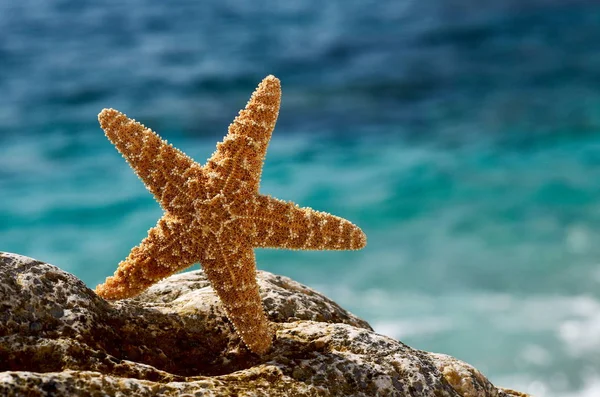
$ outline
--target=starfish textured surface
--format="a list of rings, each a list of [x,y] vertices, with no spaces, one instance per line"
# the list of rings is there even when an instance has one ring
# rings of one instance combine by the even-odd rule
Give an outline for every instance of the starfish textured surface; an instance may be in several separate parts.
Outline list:
[[[134,247],[127,258],[119,264],[114,276],[108,277],[104,283],[96,287],[96,293],[107,299],[120,299],[135,296],[156,282],[195,263],[200,263],[224,307],[229,319],[248,348],[259,355],[265,353],[271,347],[273,334],[263,309],[256,280],[256,267],[253,247],[319,250],[362,249],[366,244],[366,235],[356,226],[343,218],[259,194],[260,177],[267,148],[278,115],[281,96],[280,81],[273,76],[267,76],[259,85],[246,106],[229,127],[228,133],[204,166],[197,163],[144,126],[113,109],[104,109],[99,115],[99,121],[108,138],[122,154],[164,210],[164,214],[138,246]]]

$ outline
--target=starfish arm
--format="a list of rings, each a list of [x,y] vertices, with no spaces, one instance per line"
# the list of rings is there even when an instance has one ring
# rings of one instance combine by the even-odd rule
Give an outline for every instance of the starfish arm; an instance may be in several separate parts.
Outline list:
[[[263,164],[268,144],[278,116],[281,96],[281,87],[278,79],[271,75],[263,80],[252,95],[244,110],[241,110],[230,126],[228,132],[223,141],[217,144],[217,149],[204,167],[211,180],[211,185],[213,192],[226,194],[238,192],[258,193]]]
[[[213,287],[223,304],[226,314],[247,347],[255,353],[260,354],[266,353],[271,346],[274,333],[270,327],[263,308],[256,277],[256,268],[254,251],[251,247],[242,245],[233,240],[216,244],[212,255],[202,259],[202,266]]]
[[[148,235],[138,246],[133,248],[127,258],[119,264],[113,276],[107,278],[105,283],[96,287],[96,293],[105,299],[114,300],[132,297],[139,294],[153,284],[170,275],[186,268],[198,261],[198,254],[194,254],[197,243],[192,247],[190,242],[189,231],[183,223],[169,215],[165,215],[158,221],[157,225],[149,230]]]
[[[164,209],[176,213],[183,213],[188,212],[191,201],[186,191],[190,191],[202,196],[204,195],[203,181],[205,180],[202,167],[185,154],[163,140],[158,135],[148,128],[114,109],[104,109],[98,116],[100,124],[109,140],[113,143]]]
[[[327,213],[314,210],[310,208],[301,208],[291,202],[287,202],[267,196],[258,195],[253,201],[240,208],[240,215],[238,219],[241,228],[246,230],[252,245],[256,247],[313,250],[355,250],[362,249],[366,244],[366,236],[360,228],[347,220]]]

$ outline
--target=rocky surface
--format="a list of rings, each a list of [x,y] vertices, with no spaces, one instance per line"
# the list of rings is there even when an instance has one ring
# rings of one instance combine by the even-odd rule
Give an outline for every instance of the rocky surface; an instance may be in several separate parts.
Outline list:
[[[276,339],[272,350],[264,356],[257,356],[246,349],[227,320],[219,302],[203,273],[198,271],[175,275],[155,285],[137,298],[110,303],[102,299],[75,277],[51,265],[14,254],[0,253],[0,395],[15,396],[109,395],[120,396],[403,396],[485,396],[504,397],[526,395],[513,391],[495,387],[478,371],[467,364],[449,356],[416,350],[390,338],[374,333],[368,323],[354,316],[320,294],[287,278],[259,271],[259,285],[268,316],[276,329]]]

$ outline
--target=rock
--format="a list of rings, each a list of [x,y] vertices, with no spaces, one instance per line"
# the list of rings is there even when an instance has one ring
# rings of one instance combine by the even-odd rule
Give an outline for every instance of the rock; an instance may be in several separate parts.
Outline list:
[[[390,338],[374,333],[368,323],[356,317],[322,295],[285,277],[259,271],[258,279],[267,313],[277,330],[273,348],[267,355],[258,356],[247,350],[227,320],[219,301],[202,272],[196,271],[175,275],[155,285],[136,298],[109,303],[99,297],[80,280],[54,266],[15,254],[0,253],[0,395],[21,396],[121,395],[126,396],[435,396],[526,396],[520,393],[495,387],[476,369],[452,357],[416,350]]]

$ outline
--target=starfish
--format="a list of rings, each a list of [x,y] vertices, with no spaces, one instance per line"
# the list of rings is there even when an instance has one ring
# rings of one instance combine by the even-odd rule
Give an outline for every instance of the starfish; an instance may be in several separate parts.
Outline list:
[[[252,95],[247,105],[229,126],[228,133],[204,166],[198,164],[148,128],[114,109],[104,109],[98,116],[100,124],[109,140],[113,143],[164,210],[164,214],[139,245],[133,248],[127,258],[120,262],[114,275],[96,287],[96,293],[110,301],[135,296],[162,279],[199,262],[222,303],[228,318],[247,347],[254,353],[263,354],[270,348],[274,334],[265,315],[258,289],[254,248],[274,248],[320,250],[356,250],[366,246],[366,237],[360,228],[339,217],[259,194],[260,178],[268,144],[278,116],[281,96],[280,81],[273,76],[267,76]]]

